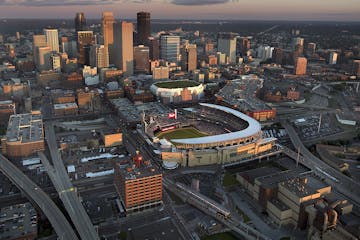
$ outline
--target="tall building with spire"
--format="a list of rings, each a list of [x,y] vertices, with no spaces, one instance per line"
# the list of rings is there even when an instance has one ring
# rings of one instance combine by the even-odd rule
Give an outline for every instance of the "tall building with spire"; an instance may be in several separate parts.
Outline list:
[[[75,30],[76,32],[81,31],[85,31],[86,29],[86,20],[83,12],[78,12],[78,14],[77,12],[74,20],[75,22]]]
[[[51,51],[59,52],[59,41],[58,30],[56,29],[44,29],[44,33],[46,37],[47,45],[53,50]]]
[[[137,43],[140,45],[144,45],[147,43],[148,37],[152,36],[151,35],[150,17],[150,13],[148,12],[138,12],[137,15]]]
[[[113,24],[114,36],[114,63],[117,68],[122,70],[125,75],[129,76],[133,74],[134,63],[133,52],[133,24],[129,22],[124,21],[118,22]]]
[[[115,20],[112,12],[103,12],[102,15],[102,29],[104,41],[104,46],[105,48],[108,52],[109,58],[109,62],[110,64],[114,64],[114,49],[113,51],[114,35],[113,26],[115,22]]]

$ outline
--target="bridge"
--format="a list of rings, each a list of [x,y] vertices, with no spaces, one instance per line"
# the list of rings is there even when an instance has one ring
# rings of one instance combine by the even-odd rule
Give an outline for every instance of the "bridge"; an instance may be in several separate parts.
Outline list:
[[[68,221],[63,214],[55,204],[45,192],[31,180],[20,170],[6,158],[0,153],[0,169],[2,173],[6,176],[22,191],[31,199],[36,203],[47,217],[54,228],[58,236],[62,240],[78,240],[78,238]]]

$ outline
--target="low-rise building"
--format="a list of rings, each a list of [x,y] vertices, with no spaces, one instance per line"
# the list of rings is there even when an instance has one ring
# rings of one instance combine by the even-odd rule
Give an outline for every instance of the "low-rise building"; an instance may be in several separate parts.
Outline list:
[[[11,115],[9,119],[8,126],[5,138],[1,140],[2,149],[2,153],[10,157],[25,157],[30,155],[38,151],[42,151],[45,149],[43,125],[42,116],[40,112],[31,112],[33,113]]]

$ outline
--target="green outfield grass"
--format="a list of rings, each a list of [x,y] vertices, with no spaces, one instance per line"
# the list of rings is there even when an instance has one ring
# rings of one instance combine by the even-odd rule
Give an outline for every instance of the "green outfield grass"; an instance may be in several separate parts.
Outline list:
[[[178,139],[195,138],[199,137],[208,136],[208,134],[201,132],[194,128],[192,127],[188,127],[190,128],[184,128],[176,129],[160,133],[156,136],[160,139],[164,138],[168,140],[173,139]]]

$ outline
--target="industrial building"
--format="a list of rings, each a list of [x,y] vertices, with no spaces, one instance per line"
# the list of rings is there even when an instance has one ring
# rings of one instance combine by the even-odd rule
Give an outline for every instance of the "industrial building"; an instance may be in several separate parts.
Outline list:
[[[274,167],[262,167],[238,173],[236,177],[239,182],[246,190],[260,205],[263,209],[276,224],[280,226],[287,225],[291,225],[301,229],[307,228],[309,219],[309,209],[321,201],[332,202],[336,202],[339,204],[333,205],[340,214],[346,214],[352,212],[352,205],[345,200],[333,199],[331,192],[331,186],[328,185],[308,174],[304,174],[301,170],[289,170],[283,171]]]
[[[115,176],[114,183],[123,203],[127,213],[131,212],[138,211],[160,205],[162,204],[162,174],[153,166],[151,164],[150,160],[144,160],[141,154],[137,152],[133,159],[125,163],[116,164],[115,169]]]
[[[8,124],[6,135],[1,141],[2,149],[3,154],[9,157],[25,157],[30,155],[38,151],[42,151],[45,149],[44,142],[44,136],[42,116],[40,112],[31,112],[33,113],[11,115]]]

